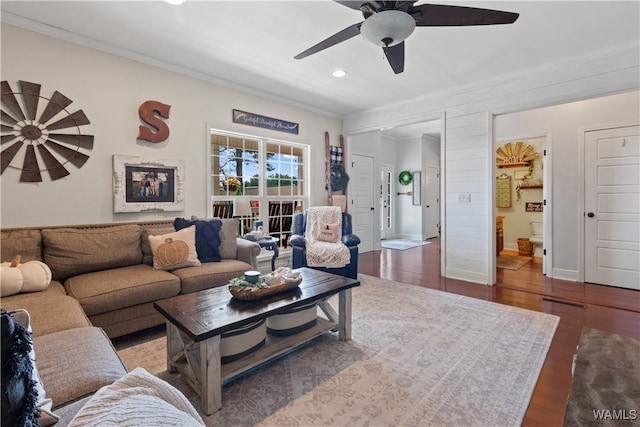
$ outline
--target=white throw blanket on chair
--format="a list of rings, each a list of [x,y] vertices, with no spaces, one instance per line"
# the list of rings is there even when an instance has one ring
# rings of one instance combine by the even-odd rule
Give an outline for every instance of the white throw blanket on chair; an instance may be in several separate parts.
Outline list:
[[[310,207],[307,212],[306,237],[306,251],[307,265],[311,267],[340,268],[345,266],[351,262],[349,249],[342,242],[342,213],[340,207],[332,206],[323,206],[321,207]]]

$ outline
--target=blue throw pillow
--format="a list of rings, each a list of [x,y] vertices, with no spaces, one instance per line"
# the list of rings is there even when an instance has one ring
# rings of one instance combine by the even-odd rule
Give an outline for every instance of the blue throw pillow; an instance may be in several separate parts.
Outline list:
[[[218,262],[222,260],[219,252],[221,241],[219,234],[222,227],[222,221],[217,218],[209,220],[189,220],[182,218],[175,218],[174,223],[174,227],[176,231],[195,225],[196,227],[196,250],[198,255],[198,259],[202,262]]]

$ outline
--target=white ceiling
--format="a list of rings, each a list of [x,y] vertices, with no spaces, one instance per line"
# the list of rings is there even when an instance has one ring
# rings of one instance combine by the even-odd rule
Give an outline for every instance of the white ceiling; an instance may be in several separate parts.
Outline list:
[[[528,2],[522,1],[458,1],[432,2],[497,9],[520,13],[520,18],[512,25],[461,27],[419,27],[406,41],[405,73],[395,75],[384,58],[382,50],[358,36],[302,60],[292,57],[318,42],[350,25],[362,21],[362,13],[331,1],[187,1],[178,7],[161,1],[1,1],[2,21],[141,61],[339,117],[435,92],[442,92],[479,83],[503,75],[509,76],[547,64],[566,60],[623,44],[636,43],[640,37],[640,3],[636,1],[611,2],[581,1]],[[346,69],[348,76],[338,79],[330,74],[337,68]]]

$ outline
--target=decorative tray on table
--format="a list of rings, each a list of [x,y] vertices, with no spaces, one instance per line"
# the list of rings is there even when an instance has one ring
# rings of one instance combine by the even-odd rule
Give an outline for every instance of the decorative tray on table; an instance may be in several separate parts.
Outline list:
[[[298,275],[293,278],[287,278],[271,275],[261,277],[256,284],[246,281],[244,277],[239,277],[231,279],[228,287],[231,294],[236,298],[242,300],[255,300],[292,289],[298,286],[302,281],[302,277]]]

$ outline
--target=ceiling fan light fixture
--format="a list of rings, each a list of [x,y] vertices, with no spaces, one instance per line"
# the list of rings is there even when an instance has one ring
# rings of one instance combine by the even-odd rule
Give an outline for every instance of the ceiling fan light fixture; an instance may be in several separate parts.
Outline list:
[[[383,10],[368,17],[361,25],[360,32],[365,39],[378,46],[390,47],[400,43],[412,34],[416,26],[415,19],[409,14],[399,10]]]

